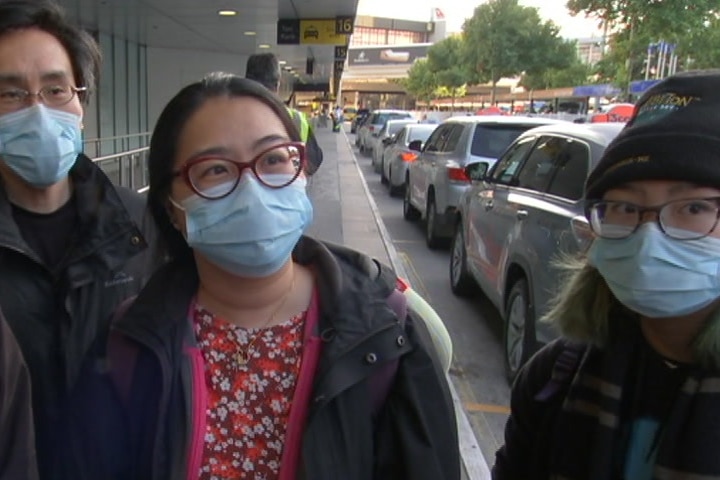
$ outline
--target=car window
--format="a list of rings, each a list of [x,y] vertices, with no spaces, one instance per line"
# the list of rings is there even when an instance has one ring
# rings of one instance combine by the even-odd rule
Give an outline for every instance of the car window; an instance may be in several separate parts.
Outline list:
[[[473,136],[471,147],[471,155],[492,158],[499,158],[513,141],[521,134],[532,127],[521,125],[507,125],[499,124],[495,125],[489,124],[477,124]]]
[[[430,137],[425,146],[424,151],[431,152],[438,152],[444,143],[451,127],[451,125],[442,125],[436,129]]]
[[[563,148],[556,157],[555,162],[556,166],[555,173],[549,186],[547,192],[551,194],[571,200],[579,200],[583,194],[584,183],[588,174],[590,161],[590,151],[587,145],[581,142],[570,140],[566,140]]]
[[[414,128],[409,130],[408,129],[408,134],[406,144],[408,144],[413,141],[418,140],[424,143],[427,141],[430,136],[435,130],[427,129]]]
[[[555,161],[558,153],[562,148],[565,140],[559,137],[554,137],[544,136],[539,139],[532,151],[518,173],[516,186],[527,189],[544,192],[554,172]]]
[[[457,125],[452,125],[451,129],[448,135],[444,145],[442,147],[442,152],[453,152],[456,148],[464,130],[464,126],[456,124]]]
[[[389,123],[387,124],[388,128],[388,132],[390,136],[395,134],[403,128],[405,127],[405,124],[401,123]]]
[[[396,136],[394,142],[401,145],[405,143],[405,136],[407,132],[407,128],[404,128],[400,130],[400,131]]]
[[[508,184],[511,182],[527,154],[535,141],[535,137],[530,137],[519,141],[508,150],[505,154],[496,164],[493,170],[490,174],[492,181],[499,183]]]

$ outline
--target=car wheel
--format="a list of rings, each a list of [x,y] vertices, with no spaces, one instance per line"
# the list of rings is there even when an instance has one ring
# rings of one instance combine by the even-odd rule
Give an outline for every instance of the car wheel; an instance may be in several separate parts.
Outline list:
[[[467,267],[467,259],[466,250],[464,242],[464,230],[461,222],[459,221],[453,237],[450,261],[450,275],[451,289],[456,296],[466,297],[473,293],[475,287],[475,283]]]
[[[534,312],[529,299],[528,285],[526,278],[520,278],[513,285],[507,300],[504,323],[504,351],[505,369],[508,380],[511,384],[521,367],[532,355],[536,348]]]
[[[426,244],[431,249],[435,249],[443,247],[445,244],[445,240],[437,234],[437,213],[434,198],[429,196],[428,203],[426,207]]]
[[[410,200],[410,196],[409,177],[406,177],[405,188],[405,193],[403,199],[403,216],[405,220],[410,221],[415,221],[419,220],[421,215],[419,210],[418,210],[411,204]]]

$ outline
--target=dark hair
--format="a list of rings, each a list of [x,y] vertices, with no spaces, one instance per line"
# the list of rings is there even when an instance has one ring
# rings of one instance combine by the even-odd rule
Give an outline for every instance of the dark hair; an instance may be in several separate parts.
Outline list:
[[[12,31],[33,28],[39,29],[53,36],[60,42],[67,52],[72,66],[74,79],[76,86],[87,87],[89,91],[79,93],[80,101],[87,102],[90,93],[94,88],[100,71],[101,53],[96,41],[88,33],[73,25],[68,21],[62,8],[53,1],[45,0],[0,0],[0,36]]]
[[[260,83],[270,90],[275,91],[278,89],[280,78],[280,72],[278,58],[272,53],[264,53],[260,54],[254,54],[249,57],[246,64],[246,73],[245,77]]]
[[[151,138],[148,161],[149,177],[148,207],[159,229],[162,253],[170,259],[184,257],[192,252],[181,233],[174,227],[168,213],[167,204],[170,192],[180,133],[191,116],[209,99],[220,97],[251,97],[267,105],[279,117],[292,141],[301,141],[300,134],[282,101],[272,92],[256,82],[234,75],[222,72],[210,73],[200,81],[187,86],[171,99],[162,112],[156,124]]]

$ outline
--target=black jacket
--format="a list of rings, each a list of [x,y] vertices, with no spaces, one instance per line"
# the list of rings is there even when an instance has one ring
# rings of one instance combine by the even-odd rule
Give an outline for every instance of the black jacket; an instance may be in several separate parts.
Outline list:
[[[58,464],[67,432],[62,424],[69,421],[68,398],[76,383],[85,362],[93,362],[89,353],[99,338],[104,342],[109,330],[109,320],[117,304],[127,297],[136,294],[148,279],[157,260],[148,244],[155,237],[143,198],[134,192],[114,186],[103,172],[89,158],[80,155],[70,173],[73,184],[79,227],[71,249],[61,264],[52,269],[45,265],[24,240],[13,218],[12,209],[4,190],[0,188],[0,305],[22,350],[31,374],[37,447],[42,478],[58,478]]]
[[[1,313],[0,314],[0,480],[22,479],[27,480],[36,480],[38,476],[35,453],[34,432],[31,404],[31,396],[30,377],[19,348]]]
[[[312,480],[369,480],[373,479],[456,480],[460,478],[459,448],[453,406],[445,376],[436,365],[424,342],[417,339],[422,328],[409,317],[403,334],[401,326],[386,302],[387,291],[378,288],[376,264],[366,256],[337,246],[329,246],[306,237],[300,241],[293,254],[295,261],[314,268],[320,303],[319,331],[324,344],[315,377],[307,423],[302,438],[301,466],[297,478]],[[122,429],[124,435],[98,435],[105,443],[104,450],[115,450],[105,455],[116,470],[130,467],[115,478],[169,480],[188,477],[186,470],[190,420],[188,361],[182,346],[194,333],[187,319],[189,305],[197,290],[197,278],[194,263],[170,263],[157,272],[116,328],[126,341],[136,343],[139,347],[130,391],[110,398],[124,397],[125,413],[117,417],[118,407],[110,407],[108,413],[98,414],[107,420],[114,412],[117,419],[108,421],[107,429]],[[399,358],[397,375],[382,409],[373,423],[368,393],[368,379],[383,362],[372,364],[365,361],[370,351],[385,362]],[[108,477],[107,467],[91,474]],[[405,343],[397,342],[400,334],[408,339]],[[110,401],[95,401],[96,404],[110,405]]]

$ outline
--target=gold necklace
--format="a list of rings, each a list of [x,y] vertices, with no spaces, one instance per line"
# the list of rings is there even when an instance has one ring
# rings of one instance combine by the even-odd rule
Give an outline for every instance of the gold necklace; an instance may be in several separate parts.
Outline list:
[[[236,356],[237,363],[241,366],[247,365],[250,359],[251,352],[252,347],[255,342],[261,335],[266,327],[272,323],[277,314],[285,304],[290,295],[294,289],[295,283],[295,273],[293,269],[292,283],[289,290],[286,292],[281,301],[269,317],[259,329],[257,333],[252,338],[244,349],[240,347],[237,348],[238,352]]]

